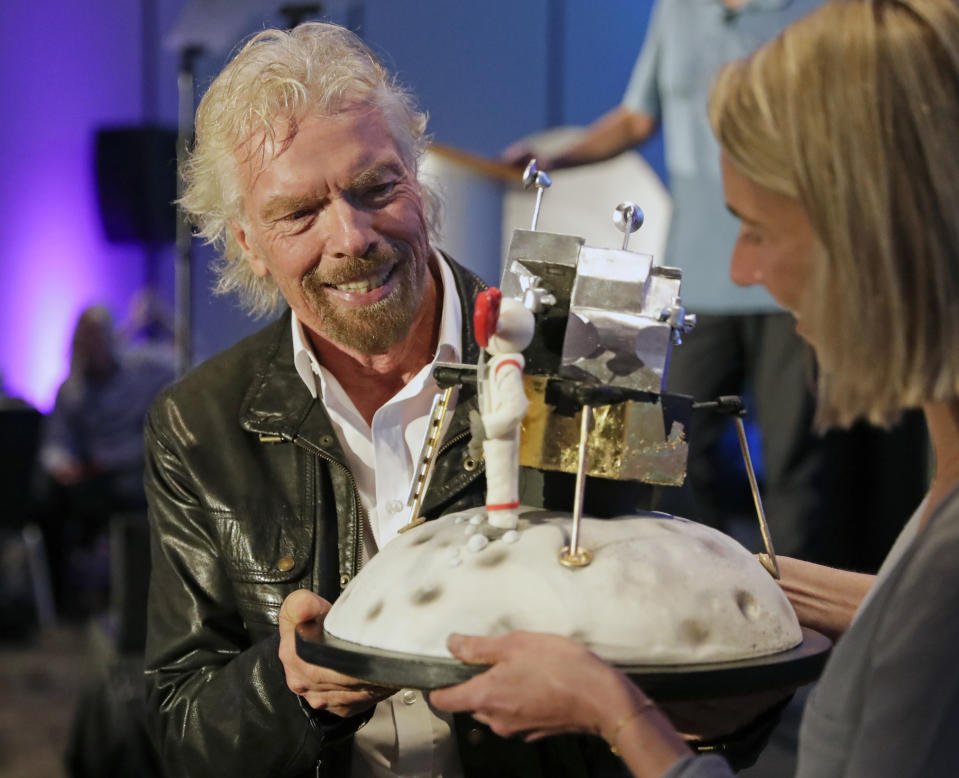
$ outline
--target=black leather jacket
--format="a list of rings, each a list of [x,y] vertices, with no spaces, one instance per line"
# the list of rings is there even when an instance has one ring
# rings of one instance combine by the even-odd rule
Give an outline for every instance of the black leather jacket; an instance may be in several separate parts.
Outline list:
[[[152,561],[146,665],[149,708],[154,736],[170,777],[348,775],[351,735],[364,717],[345,720],[308,710],[287,687],[278,654],[278,612],[283,599],[296,588],[308,588],[332,602],[357,571],[361,507],[356,486],[325,410],[307,391],[293,365],[289,313],[196,369],[159,397],[148,416],[145,435],[148,459],[146,481],[151,523]],[[548,739],[535,747],[498,738],[469,717],[457,717],[456,728],[466,776],[574,776],[607,774],[614,767],[600,741],[566,737]],[[441,448],[422,512],[428,517],[484,503],[483,466],[468,457],[469,411],[477,403],[473,388],[463,387]],[[472,303],[483,282],[451,261],[463,310],[463,361],[475,362],[477,355],[472,329]]]

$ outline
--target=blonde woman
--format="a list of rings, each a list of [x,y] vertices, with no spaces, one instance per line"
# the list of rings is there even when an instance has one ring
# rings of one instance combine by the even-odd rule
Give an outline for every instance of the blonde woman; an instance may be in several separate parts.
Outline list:
[[[911,406],[924,409],[938,465],[929,492],[906,526],[876,580],[786,560],[784,586],[802,621],[841,637],[806,708],[800,735],[798,775],[891,777],[959,775],[959,500],[959,7],[954,0],[844,0],[832,2],[790,28],[748,60],[725,67],[714,86],[710,115],[721,145],[726,203],[742,223],[729,272],[739,284],[763,284],[797,319],[797,330],[814,345],[821,366],[819,424],[845,425],[860,417],[884,424]],[[516,633],[497,639],[450,637],[451,650],[466,661],[496,665],[471,682],[432,694],[433,704],[451,710],[469,709],[501,734],[523,733],[532,738],[574,729],[603,735],[636,776],[728,776],[732,771],[718,756],[694,756],[668,720],[640,690],[579,645],[560,637]]]

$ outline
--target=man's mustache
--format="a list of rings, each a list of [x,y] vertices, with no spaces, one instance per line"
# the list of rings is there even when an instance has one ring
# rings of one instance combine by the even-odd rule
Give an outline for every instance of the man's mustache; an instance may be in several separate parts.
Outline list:
[[[352,282],[389,269],[395,265],[409,259],[411,253],[402,246],[385,246],[381,248],[375,248],[362,256],[350,257],[338,261],[335,270],[325,272],[321,264],[314,267],[304,277],[304,285],[313,288],[319,288],[323,286],[333,286]]]

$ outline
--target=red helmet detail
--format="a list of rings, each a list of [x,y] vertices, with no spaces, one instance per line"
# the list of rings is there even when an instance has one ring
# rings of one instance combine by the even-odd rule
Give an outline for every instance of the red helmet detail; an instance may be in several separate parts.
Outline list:
[[[474,311],[474,326],[476,342],[482,347],[486,348],[492,335],[495,334],[498,322],[502,295],[499,289],[494,286],[480,292],[477,296]]]

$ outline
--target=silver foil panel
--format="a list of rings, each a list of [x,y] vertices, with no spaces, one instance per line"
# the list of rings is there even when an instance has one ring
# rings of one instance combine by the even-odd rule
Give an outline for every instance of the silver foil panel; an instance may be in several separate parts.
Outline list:
[[[654,268],[652,256],[627,251],[582,246],[570,300],[569,317],[563,345],[560,375],[576,380],[659,393],[665,390],[665,382],[672,341],[672,326],[662,319],[662,312],[679,293],[680,272],[673,268]]]

